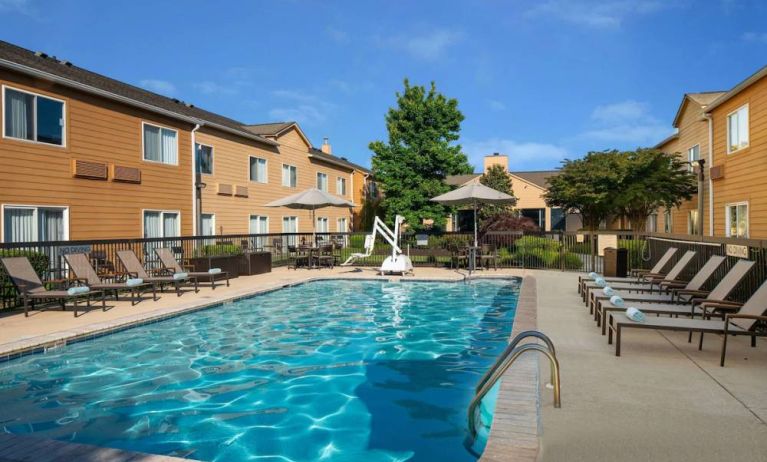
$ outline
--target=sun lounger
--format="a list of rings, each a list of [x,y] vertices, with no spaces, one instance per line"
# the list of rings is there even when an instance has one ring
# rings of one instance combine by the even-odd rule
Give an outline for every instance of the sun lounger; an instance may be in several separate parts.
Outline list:
[[[24,313],[27,318],[30,302],[33,310],[35,301],[58,300],[62,310],[66,309],[66,302],[70,300],[73,304],[75,318],[78,312],[78,300],[85,298],[88,307],[90,307],[91,297],[100,292],[91,290],[85,292],[72,294],[66,290],[48,290],[40,279],[27,257],[8,257],[0,259],[2,265],[23,301]],[[106,310],[104,295],[101,291],[102,310]]]
[[[118,299],[118,292],[122,290],[131,292],[131,305],[135,305],[141,298],[143,290],[151,288],[153,293],[153,300],[157,300],[155,284],[145,282],[140,284],[130,285],[126,282],[103,282],[101,278],[97,273],[91,264],[87,255],[83,253],[65,255],[64,257],[72,273],[76,276],[70,279],[79,280],[92,289],[100,290],[106,292],[113,292],[116,300]],[[119,274],[110,274],[109,277],[116,278],[122,276]]]
[[[600,320],[607,320],[609,313],[624,311],[630,305],[652,314],[665,314],[674,315],[695,313],[693,309],[704,305],[711,306],[717,306],[720,311],[725,311],[738,308],[741,304],[725,300],[751,269],[755,263],[747,260],[739,260],[717,285],[709,292],[698,290],[688,290],[684,289],[674,291],[680,294],[691,297],[689,301],[691,306],[687,307],[644,299],[623,299],[627,303],[622,307],[616,306],[608,300],[598,302],[596,309]],[[602,334],[606,334],[606,323],[602,322]]]
[[[164,270],[170,274],[181,273],[185,272],[189,276],[195,278],[199,281],[205,279],[207,279],[211,284],[213,290],[216,286],[215,282],[217,277],[220,278],[225,278],[227,287],[230,285],[229,280],[229,273],[225,271],[192,272],[186,272],[182,266],[178,263],[170,249],[166,248],[157,248],[155,251],[160,260]]]
[[[708,333],[722,334],[722,341],[720,365],[724,367],[727,343],[729,335],[749,335],[751,339],[751,347],[755,346],[755,337],[760,336],[765,336],[767,333],[755,331],[757,321],[767,321],[767,280],[759,288],[737,312],[724,314],[724,320],[671,318],[648,318],[643,322],[636,322],[630,319],[623,313],[615,312],[610,314],[608,343],[611,344],[615,334],[615,355],[620,357],[621,349],[621,336],[623,328],[637,328],[661,330],[699,332],[702,336],[698,347],[702,350],[703,334]]]
[[[138,258],[132,250],[118,250],[117,253],[118,258],[128,274],[136,278],[142,278],[146,283],[158,284],[162,287],[163,284],[173,284],[175,288],[177,295],[181,297],[181,286],[192,283],[194,286],[195,293],[199,292],[198,283],[196,278],[188,276],[183,277],[165,276],[150,276],[141,263]]]
[[[650,270],[647,270],[640,274],[636,273],[632,277],[618,278],[604,278],[606,282],[610,283],[621,282],[641,282],[641,278],[651,276],[656,277],[666,275],[662,271],[676,253],[678,249],[671,246]],[[582,295],[584,302],[588,299],[585,298],[584,289],[586,283],[592,282],[596,279],[586,276],[579,276],[578,287],[578,293]]]

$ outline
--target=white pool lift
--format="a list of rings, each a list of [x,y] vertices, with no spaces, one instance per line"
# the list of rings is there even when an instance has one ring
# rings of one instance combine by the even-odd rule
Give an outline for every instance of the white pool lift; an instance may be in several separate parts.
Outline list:
[[[374,249],[376,236],[380,234],[391,246],[392,250],[391,256],[386,258],[380,268],[381,275],[390,274],[397,274],[404,275],[408,273],[413,273],[413,266],[409,257],[403,253],[399,245],[400,235],[400,226],[404,219],[400,214],[395,217],[395,223],[393,232],[379,217],[375,217],[372,234],[366,235],[364,245],[365,249],[365,253],[353,253],[341,266],[351,266],[357,259],[364,258],[371,256]]]

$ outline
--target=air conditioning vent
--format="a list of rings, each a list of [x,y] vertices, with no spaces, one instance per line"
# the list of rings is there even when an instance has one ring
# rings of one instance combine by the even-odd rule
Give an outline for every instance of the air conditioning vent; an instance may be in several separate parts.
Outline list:
[[[139,168],[116,165],[112,165],[112,177],[113,181],[119,182],[134,183],[141,183],[141,171]]]
[[[248,188],[245,186],[241,186],[237,185],[235,189],[235,196],[242,197],[248,197]]]
[[[712,166],[709,170],[709,174],[711,179],[714,180],[720,179],[724,177],[724,168],[723,164],[718,166]]]
[[[80,178],[106,180],[107,178],[107,164],[73,159],[72,164],[73,172],[73,176]]]
[[[218,185],[218,189],[217,193],[220,195],[227,195],[231,196],[233,192],[233,188],[232,185],[219,183]]]

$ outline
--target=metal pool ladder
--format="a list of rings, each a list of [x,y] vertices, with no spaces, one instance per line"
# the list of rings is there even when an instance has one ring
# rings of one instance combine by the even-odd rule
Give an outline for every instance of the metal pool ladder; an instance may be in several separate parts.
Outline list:
[[[539,331],[531,330],[519,333],[511,342],[489,370],[482,377],[475,389],[475,395],[468,408],[468,424],[471,437],[476,437],[477,431],[475,414],[482,400],[517,358],[528,351],[537,351],[546,356],[549,360],[551,368],[551,384],[553,388],[555,408],[561,408],[560,391],[560,377],[559,366],[554,345],[548,336]],[[517,346],[526,337],[535,337],[544,341],[545,346],[539,344],[529,343]]]

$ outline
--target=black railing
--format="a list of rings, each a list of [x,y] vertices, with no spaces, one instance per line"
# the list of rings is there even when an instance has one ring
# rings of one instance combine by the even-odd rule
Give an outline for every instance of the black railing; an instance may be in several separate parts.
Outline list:
[[[711,255],[726,255],[729,244],[731,253],[737,250],[758,263],[733,296],[740,300],[746,299],[767,276],[767,246],[764,241],[753,240],[709,238],[699,239],[692,236],[602,231],[598,232],[491,232],[479,237],[479,264],[487,267],[542,269],[566,271],[601,272],[603,268],[602,248],[616,246],[628,249],[629,268],[649,268],[670,247],[678,247],[675,261],[687,250],[696,250],[698,254],[692,265],[688,267],[686,276],[691,277]],[[227,255],[258,251],[270,252],[273,266],[286,266],[291,258],[289,247],[312,244],[312,233],[279,233],[136,239],[123,239],[13,243],[0,243],[0,256],[15,255],[28,255],[43,279],[67,279],[70,275],[63,256],[70,253],[87,253],[100,273],[114,273],[122,270],[117,257],[117,250],[132,249],[149,270],[161,267],[154,250],[161,247],[170,248],[178,260],[185,261],[200,257]],[[466,267],[467,262],[465,248],[473,243],[473,233],[408,233],[402,237],[401,248],[412,259],[414,266]],[[343,262],[354,253],[365,253],[364,245],[366,233],[316,233],[316,244],[332,244],[337,261]],[[371,255],[354,260],[355,266],[380,266],[391,251],[391,246],[382,239],[378,239]],[[0,299],[3,307],[15,306],[16,293],[0,269]],[[739,258],[731,255],[717,276],[721,276]]]

